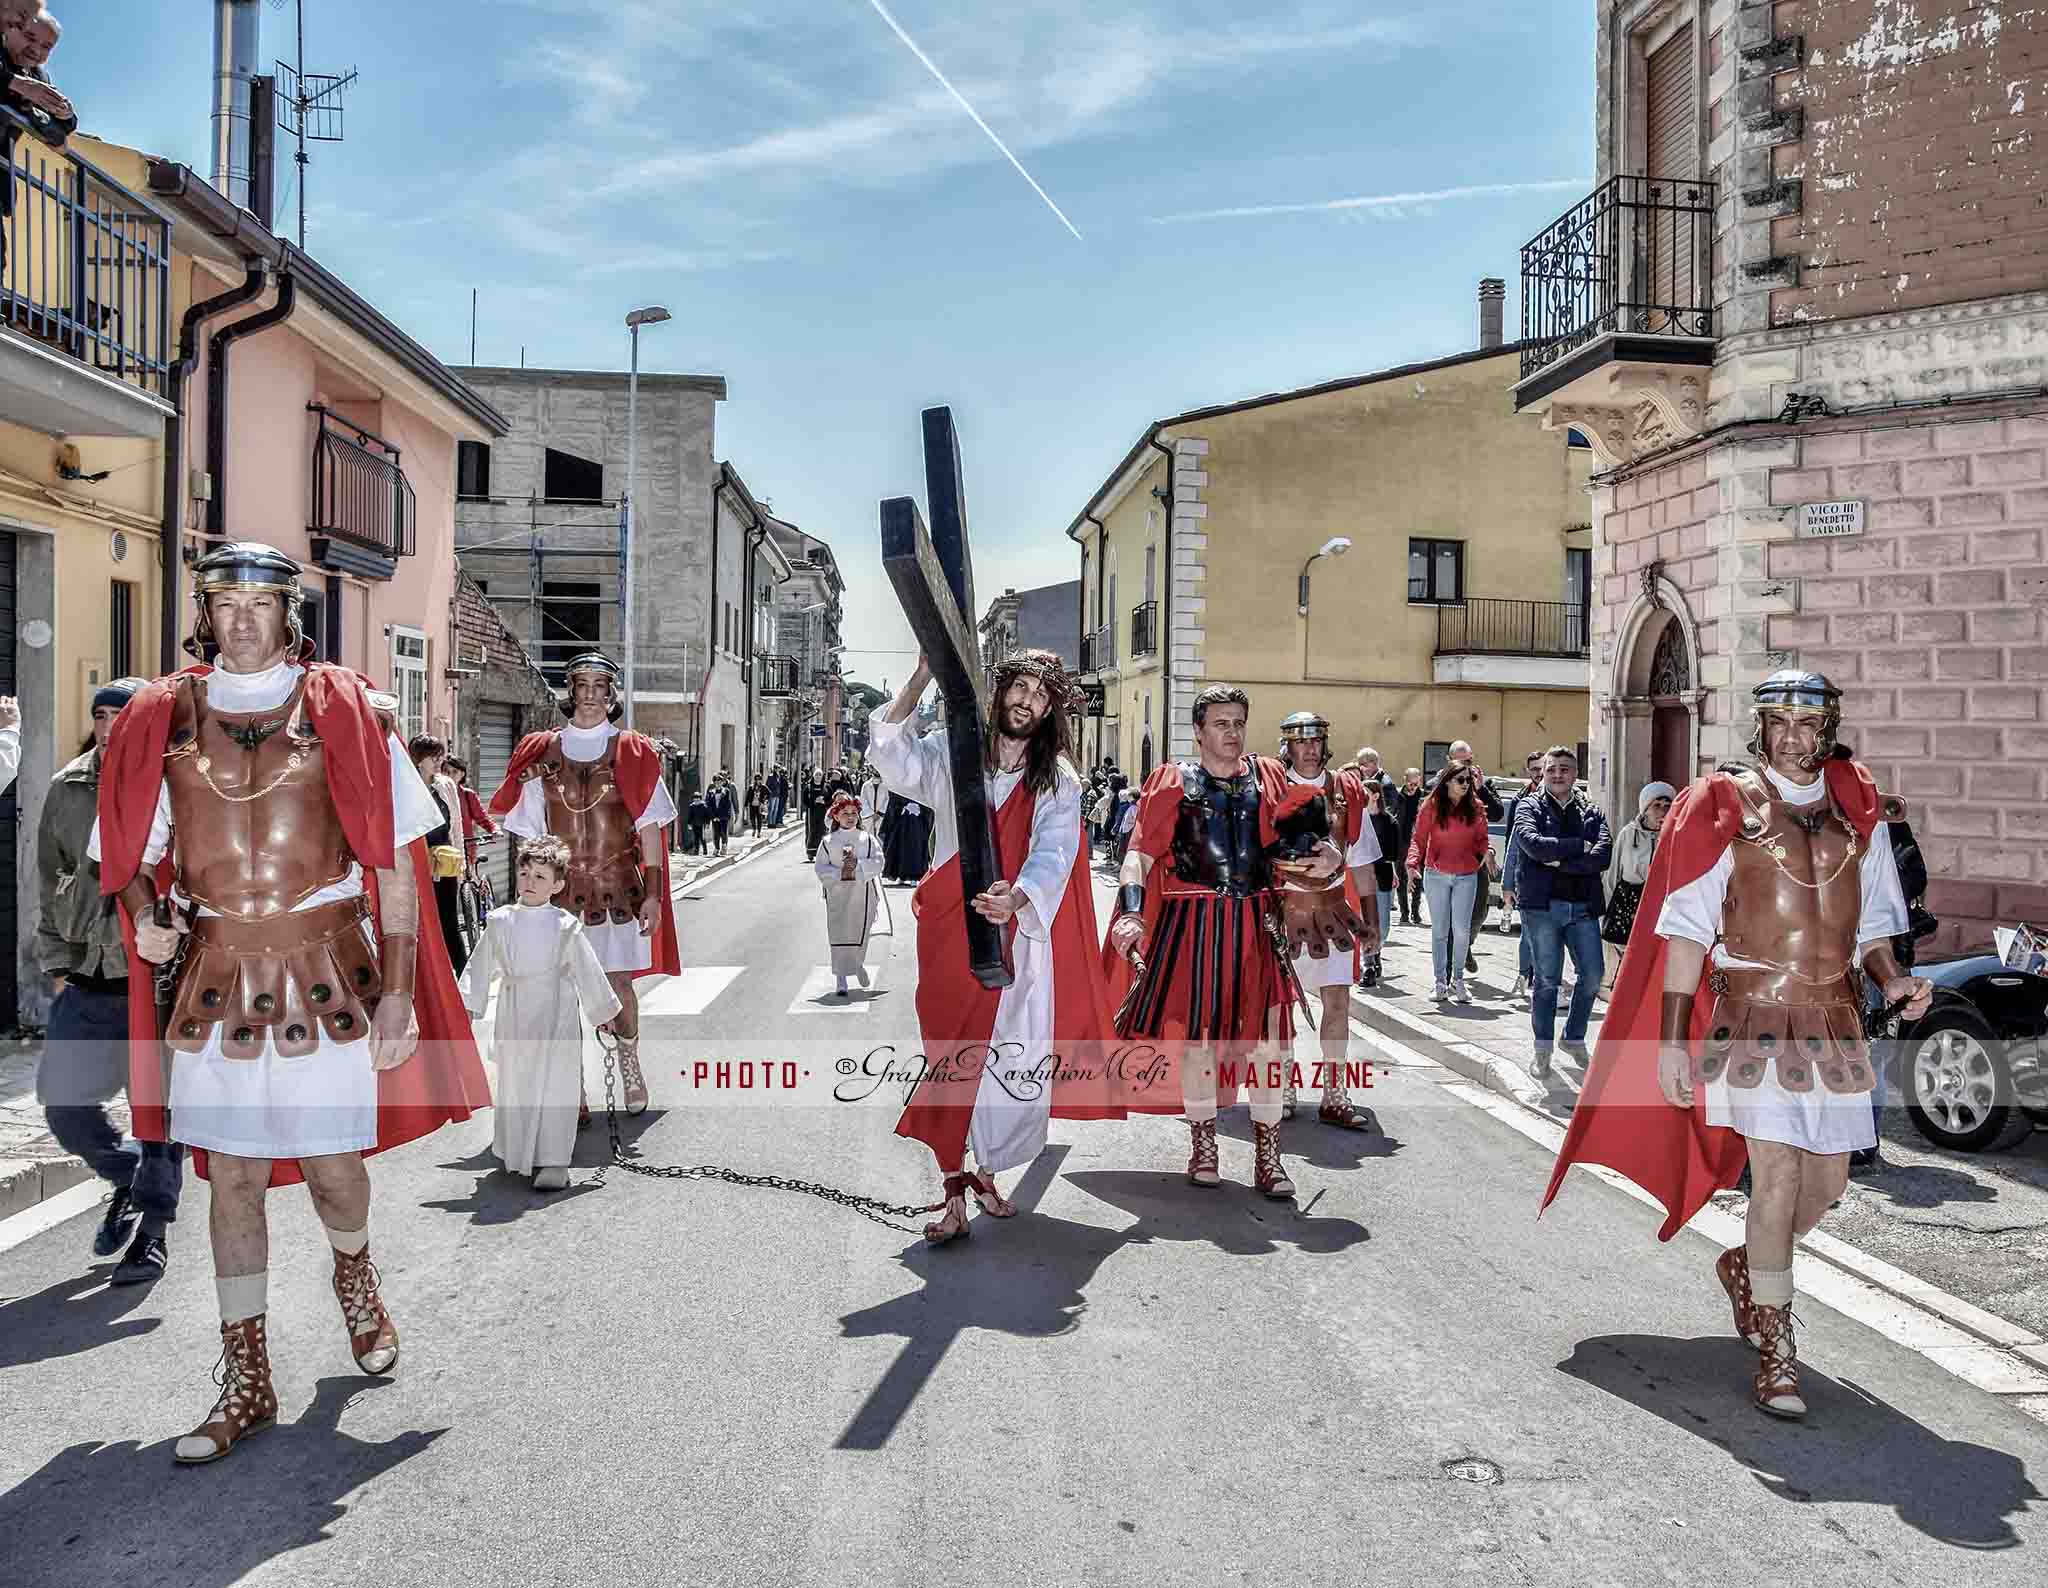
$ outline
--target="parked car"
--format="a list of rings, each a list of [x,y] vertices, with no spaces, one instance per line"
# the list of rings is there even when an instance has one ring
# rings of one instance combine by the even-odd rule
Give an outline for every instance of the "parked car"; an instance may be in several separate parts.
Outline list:
[[[1933,1005],[1919,1020],[1902,1024],[1886,1069],[1918,1131],[1935,1145],[1960,1152],[2014,1145],[2038,1125],[2048,1125],[2048,975],[2009,969],[1994,955],[1982,954],[1917,965],[1914,972],[1935,983]]]

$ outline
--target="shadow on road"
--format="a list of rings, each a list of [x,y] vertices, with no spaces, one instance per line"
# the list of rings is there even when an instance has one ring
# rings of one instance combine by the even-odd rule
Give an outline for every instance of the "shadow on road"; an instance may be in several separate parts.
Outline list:
[[[466,1158],[438,1165],[440,1169],[477,1172],[476,1182],[469,1195],[422,1202],[424,1208],[470,1215],[471,1222],[479,1227],[506,1225],[530,1213],[544,1212],[604,1188],[589,1179],[573,1180],[566,1189],[554,1192],[535,1191],[530,1176],[505,1171],[490,1148],[483,1148]],[[603,1111],[599,1107],[588,1130],[578,1131],[570,1166],[571,1170],[596,1170],[610,1162],[610,1149]],[[628,1160],[639,1157],[637,1141],[665,1111],[653,1107],[641,1115],[620,1118],[621,1151]]]
[[[1724,1448],[1768,1492],[1793,1503],[1862,1503],[1890,1508],[1899,1519],[1934,1540],[1967,1549],[2004,1549],[2020,1544],[2009,1519],[2043,1497],[2016,1455],[1966,1442],[1949,1440],[1845,1380],[1839,1382],[1803,1363],[1799,1379],[1810,1410],[1805,1423],[1781,1423],[1755,1410],[1749,1396],[1757,1353],[1736,1339],[1617,1335],[1583,1340],[1558,1371],[1653,1413],[1676,1427]]]
[[[1929,1209],[1956,1203],[1988,1203],[1998,1200],[1998,1189],[1963,1171],[1938,1164],[1909,1164],[1895,1161],[1887,1163],[1883,1173],[1858,1182],[1867,1193],[1902,1208]]]
[[[1389,1158],[1404,1150],[1404,1141],[1383,1131],[1360,1132],[1324,1124],[1315,1116],[1321,1094],[1313,1087],[1303,1089],[1296,1118],[1282,1123],[1282,1148],[1285,1159],[1328,1170],[1355,1169],[1367,1161]],[[1226,1106],[1218,1111],[1218,1138],[1251,1145],[1253,1134],[1248,1110]],[[1351,1098],[1355,1106],[1363,1108],[1372,1106],[1356,1091]],[[1233,1172],[1231,1164],[1223,1165],[1226,1178]]]
[[[1087,1304],[1086,1288],[1106,1259],[1126,1248],[1161,1241],[1206,1241],[1229,1255],[1258,1256],[1288,1246],[1319,1255],[1338,1253],[1370,1238],[1364,1226],[1347,1219],[1306,1217],[1288,1204],[1263,1201],[1242,1184],[1205,1191],[1188,1186],[1177,1176],[1145,1171],[1093,1171],[1067,1176],[1069,1183],[1139,1220],[1121,1231],[1044,1215],[1035,1210],[1069,1149],[1062,1145],[1041,1155],[1012,1194],[1020,1213],[1009,1221],[974,1215],[971,1238],[934,1249],[921,1241],[899,1253],[898,1262],[927,1281],[923,1289],[841,1318],[843,1338],[901,1336],[905,1345],[834,1445],[841,1450],[883,1449],[953,1343],[969,1328],[1040,1338],[1078,1329]]]
[[[155,1285],[113,1287],[106,1282],[119,1258],[104,1260],[86,1272],[69,1276],[34,1294],[13,1299],[0,1306],[0,1370],[54,1360],[153,1332],[162,1321],[159,1317],[133,1318],[126,1316],[150,1297]]]

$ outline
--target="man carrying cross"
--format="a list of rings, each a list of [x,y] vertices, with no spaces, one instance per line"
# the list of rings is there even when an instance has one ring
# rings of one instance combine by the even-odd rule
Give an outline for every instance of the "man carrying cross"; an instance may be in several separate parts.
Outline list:
[[[935,866],[913,895],[918,957],[917,1011],[927,1069],[897,1126],[897,1134],[926,1142],[945,1177],[945,1216],[924,1232],[934,1245],[968,1234],[967,1192],[971,1189],[986,1213],[1006,1219],[1017,1210],[997,1189],[994,1174],[1032,1162],[1046,1145],[1049,1119],[1122,1117],[1111,1103],[1103,1056],[1110,1024],[1081,821],[1081,785],[1070,758],[1069,717],[1078,695],[1054,652],[1026,651],[1007,657],[996,669],[991,720],[983,738],[985,809],[993,814],[997,880],[972,900],[972,910],[1004,931],[1014,964],[1014,980],[999,989],[984,987],[970,968],[961,873],[960,820],[947,729],[919,738],[908,722],[933,675],[924,656],[887,710],[871,718],[869,756],[889,790],[927,806],[936,814]],[[963,1169],[970,1148],[977,1170]]]

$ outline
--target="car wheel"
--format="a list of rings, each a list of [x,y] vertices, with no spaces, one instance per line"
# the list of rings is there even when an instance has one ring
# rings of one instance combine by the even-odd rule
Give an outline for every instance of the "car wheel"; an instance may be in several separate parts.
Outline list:
[[[1995,1032],[1975,1010],[1960,1006],[1936,1010],[1911,1038],[1902,1066],[1907,1110],[1919,1132],[1938,1147],[1975,1153],[1989,1146],[2004,1133],[2011,1115],[2011,1083]]]

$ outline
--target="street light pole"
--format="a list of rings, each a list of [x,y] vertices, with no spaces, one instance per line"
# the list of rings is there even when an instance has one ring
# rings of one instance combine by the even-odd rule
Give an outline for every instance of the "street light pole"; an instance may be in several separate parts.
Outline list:
[[[1342,555],[1350,549],[1352,542],[1348,537],[1336,536],[1326,541],[1320,549],[1305,560],[1298,581],[1298,612],[1303,620],[1303,656],[1302,669],[1304,682],[1309,679],[1310,568],[1315,561],[1325,556]]]
[[[629,312],[626,318],[631,347],[629,381],[628,446],[627,477],[622,510],[620,555],[622,564],[622,637],[624,688],[624,724],[629,729],[634,726],[635,698],[635,651],[636,641],[634,511],[637,494],[637,418],[638,338],[641,325],[663,322],[671,318],[669,311],[656,305]]]

